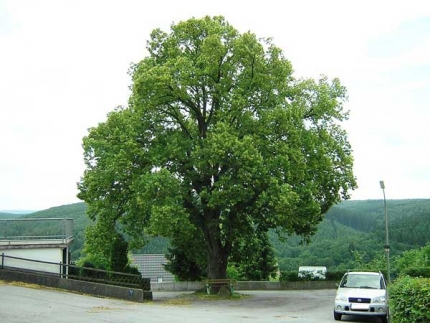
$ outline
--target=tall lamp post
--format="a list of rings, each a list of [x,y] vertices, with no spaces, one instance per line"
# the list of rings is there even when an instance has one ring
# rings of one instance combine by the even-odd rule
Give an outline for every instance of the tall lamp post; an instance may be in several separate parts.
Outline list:
[[[386,254],[387,266],[387,279],[388,285],[390,282],[390,254],[389,256],[390,250],[389,240],[388,229],[388,224],[387,209],[385,193],[385,186],[384,181],[380,181],[380,186],[383,192],[384,202],[385,225],[385,242],[384,249]]]

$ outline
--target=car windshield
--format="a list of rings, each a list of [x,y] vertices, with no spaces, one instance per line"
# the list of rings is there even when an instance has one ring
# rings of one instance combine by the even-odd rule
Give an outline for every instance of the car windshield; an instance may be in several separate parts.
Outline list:
[[[378,275],[355,274],[348,274],[343,277],[343,278],[341,282],[340,287],[347,288],[360,288],[379,289],[383,289],[384,287],[384,283],[382,278]]]

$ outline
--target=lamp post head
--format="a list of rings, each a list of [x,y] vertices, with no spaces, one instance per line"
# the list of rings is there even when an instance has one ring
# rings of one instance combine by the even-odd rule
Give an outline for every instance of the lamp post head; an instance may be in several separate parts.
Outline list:
[[[385,186],[384,181],[380,181],[380,185],[381,189],[385,189]]]

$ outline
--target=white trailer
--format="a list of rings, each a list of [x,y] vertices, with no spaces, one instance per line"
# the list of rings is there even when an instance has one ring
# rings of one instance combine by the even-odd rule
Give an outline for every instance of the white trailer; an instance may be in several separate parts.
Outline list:
[[[324,266],[300,266],[299,268],[298,277],[302,278],[309,277],[319,279],[325,279],[326,277],[327,268]]]

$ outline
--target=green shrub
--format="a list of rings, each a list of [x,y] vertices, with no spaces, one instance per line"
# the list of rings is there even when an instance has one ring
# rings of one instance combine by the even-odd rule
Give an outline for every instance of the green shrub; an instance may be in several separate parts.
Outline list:
[[[240,280],[240,276],[239,272],[236,267],[229,265],[227,268],[227,275],[228,279],[239,280]]]
[[[326,276],[326,280],[331,281],[335,281],[340,282],[340,281],[345,273],[345,271],[327,271],[325,275]]]
[[[430,278],[415,278],[407,276],[403,277],[399,278],[389,287],[390,301],[391,323],[426,323],[430,322]]]
[[[279,280],[280,282],[285,281],[299,281],[300,279],[298,276],[298,271],[282,271],[280,274]]]
[[[419,277],[426,278],[430,278],[430,267],[410,267],[412,268],[408,268],[404,269],[403,273],[406,275],[413,277]]]

